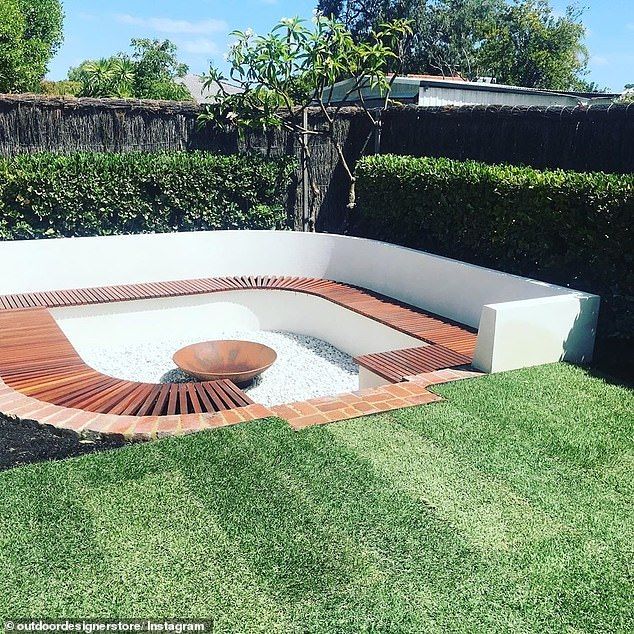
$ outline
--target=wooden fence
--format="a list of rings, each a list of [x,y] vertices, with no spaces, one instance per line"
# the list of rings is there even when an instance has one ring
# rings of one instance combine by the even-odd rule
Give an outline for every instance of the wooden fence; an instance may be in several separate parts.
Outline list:
[[[288,196],[289,221],[298,229],[316,228],[321,231],[340,231],[346,224],[347,178],[332,145],[317,136],[311,139],[310,153],[317,195],[304,186],[300,149],[292,137],[281,130],[266,135],[253,133],[241,138],[235,133],[196,125],[200,107],[193,103],[54,97],[36,95],[0,96],[0,156],[45,151],[68,153],[78,151],[121,152],[132,151],[205,150],[228,154],[243,151],[253,151],[269,155],[290,154],[297,156],[299,168]],[[470,158],[492,163],[500,162],[583,171],[599,170],[620,173],[634,172],[634,108],[633,104],[587,108],[485,107],[456,107],[438,108],[394,107],[384,113],[380,149],[382,153],[441,156],[461,159]],[[335,131],[349,160],[355,162],[370,130],[365,115],[358,109],[346,107]],[[316,109],[310,113],[309,123],[316,128],[325,123]],[[373,152],[374,143],[367,146]]]

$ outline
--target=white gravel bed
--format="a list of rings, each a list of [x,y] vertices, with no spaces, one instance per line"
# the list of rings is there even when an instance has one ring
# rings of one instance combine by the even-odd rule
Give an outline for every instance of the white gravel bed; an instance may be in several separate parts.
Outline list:
[[[241,339],[262,343],[274,349],[278,356],[276,362],[249,386],[244,389],[254,401],[268,406],[357,390],[359,386],[358,369],[351,357],[324,341],[316,338],[280,331],[223,331],[210,332],[206,339]],[[172,360],[173,353],[180,348],[201,340],[182,336],[138,343],[127,343],[109,347],[101,340],[95,340],[89,344],[85,343],[78,347],[78,352],[86,363],[100,372],[123,379],[147,382],[182,382],[196,379],[177,369]]]

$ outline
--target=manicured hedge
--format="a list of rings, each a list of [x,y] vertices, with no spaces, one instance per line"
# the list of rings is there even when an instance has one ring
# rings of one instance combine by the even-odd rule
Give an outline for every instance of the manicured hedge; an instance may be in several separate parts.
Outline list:
[[[47,154],[22,155],[14,158],[0,160],[0,239],[24,239],[48,237],[105,235],[135,233],[244,228],[256,229],[285,227],[287,215],[284,204],[293,169],[292,160],[285,158],[272,160],[250,155],[221,156],[202,152],[172,152],[168,153],[127,153],[119,154],[81,153],[69,155]]]
[[[383,155],[365,158],[357,165],[359,214],[355,233],[425,250],[462,260],[599,294],[602,299],[597,357],[604,362],[619,360],[631,365],[633,360],[634,302],[634,246],[632,236],[634,213],[634,176],[560,171],[540,171],[528,168],[435,158],[415,158],[403,156]]]

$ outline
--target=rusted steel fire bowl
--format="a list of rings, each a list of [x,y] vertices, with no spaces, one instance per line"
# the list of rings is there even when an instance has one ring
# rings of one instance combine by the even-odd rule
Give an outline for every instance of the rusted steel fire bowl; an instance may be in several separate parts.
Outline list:
[[[275,362],[277,355],[274,350],[260,343],[238,340],[217,340],[197,343],[182,348],[173,355],[173,360],[180,369],[202,380],[208,380],[229,379],[239,386],[247,385],[256,377],[266,370]]]

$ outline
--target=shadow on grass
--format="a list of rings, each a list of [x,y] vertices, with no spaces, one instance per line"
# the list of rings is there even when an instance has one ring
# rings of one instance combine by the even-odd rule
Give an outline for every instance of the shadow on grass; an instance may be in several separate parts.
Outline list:
[[[584,528],[589,509],[581,505],[557,531],[511,548],[477,548],[423,488],[409,485],[430,468],[408,445],[412,436],[390,417],[377,416],[293,433],[286,423],[274,418],[89,456],[73,462],[33,466],[3,474],[12,523],[27,517],[5,549],[13,567],[8,590],[25,604],[47,596],[40,561],[58,589],[57,610],[65,614],[81,605],[86,613],[96,614],[112,605],[110,598],[116,591],[118,605],[150,617],[165,615],[165,608],[196,604],[200,610],[213,604],[220,631],[256,631],[275,605],[274,618],[290,626],[283,631],[355,632],[364,631],[524,631],[528,632],[559,631],[559,625],[597,631],[624,611],[610,606],[625,599],[620,550],[608,544],[609,532]],[[97,556],[56,558],[64,540],[97,545]],[[438,428],[446,429],[451,407],[447,405],[408,411],[424,419],[436,416]],[[438,458],[456,471],[462,463],[455,458],[456,441],[444,451],[437,441]],[[496,526],[505,519],[476,499],[478,512]],[[65,514],[74,513],[78,498],[80,521],[89,527],[78,534],[77,524],[64,522]],[[608,548],[586,551],[584,537],[598,537]],[[390,461],[390,476],[377,468],[376,457],[385,453]],[[522,513],[529,496],[512,496],[507,501]],[[246,603],[250,607],[232,627],[223,628]],[[559,485],[544,491],[555,496],[557,504]],[[534,504],[539,506],[543,488],[539,486]],[[483,460],[500,457],[483,450]],[[39,541],[36,553],[28,549],[33,540]],[[482,485],[481,478],[471,478],[474,488]],[[448,482],[442,468],[438,476]]]
[[[601,367],[596,367],[592,366],[588,368],[583,368],[588,376],[599,379],[610,385],[621,387],[625,387],[629,389],[634,389],[634,377],[631,372],[621,368],[615,369],[605,369]]]
[[[214,459],[206,459],[207,451],[204,445],[163,444],[165,462],[177,465],[189,459],[189,469],[181,471],[190,492],[224,530],[248,564],[261,589],[287,606],[304,606],[303,622],[324,624],[337,622],[342,631],[361,626],[359,605],[373,627],[400,627],[407,631],[422,631],[426,618],[419,602],[433,599],[446,607],[455,604],[456,585],[480,567],[479,554],[473,554],[457,531],[437,517],[433,508],[421,501],[391,488],[366,460],[348,450],[330,434],[320,429],[297,434],[283,421],[262,421],[215,435]]]

